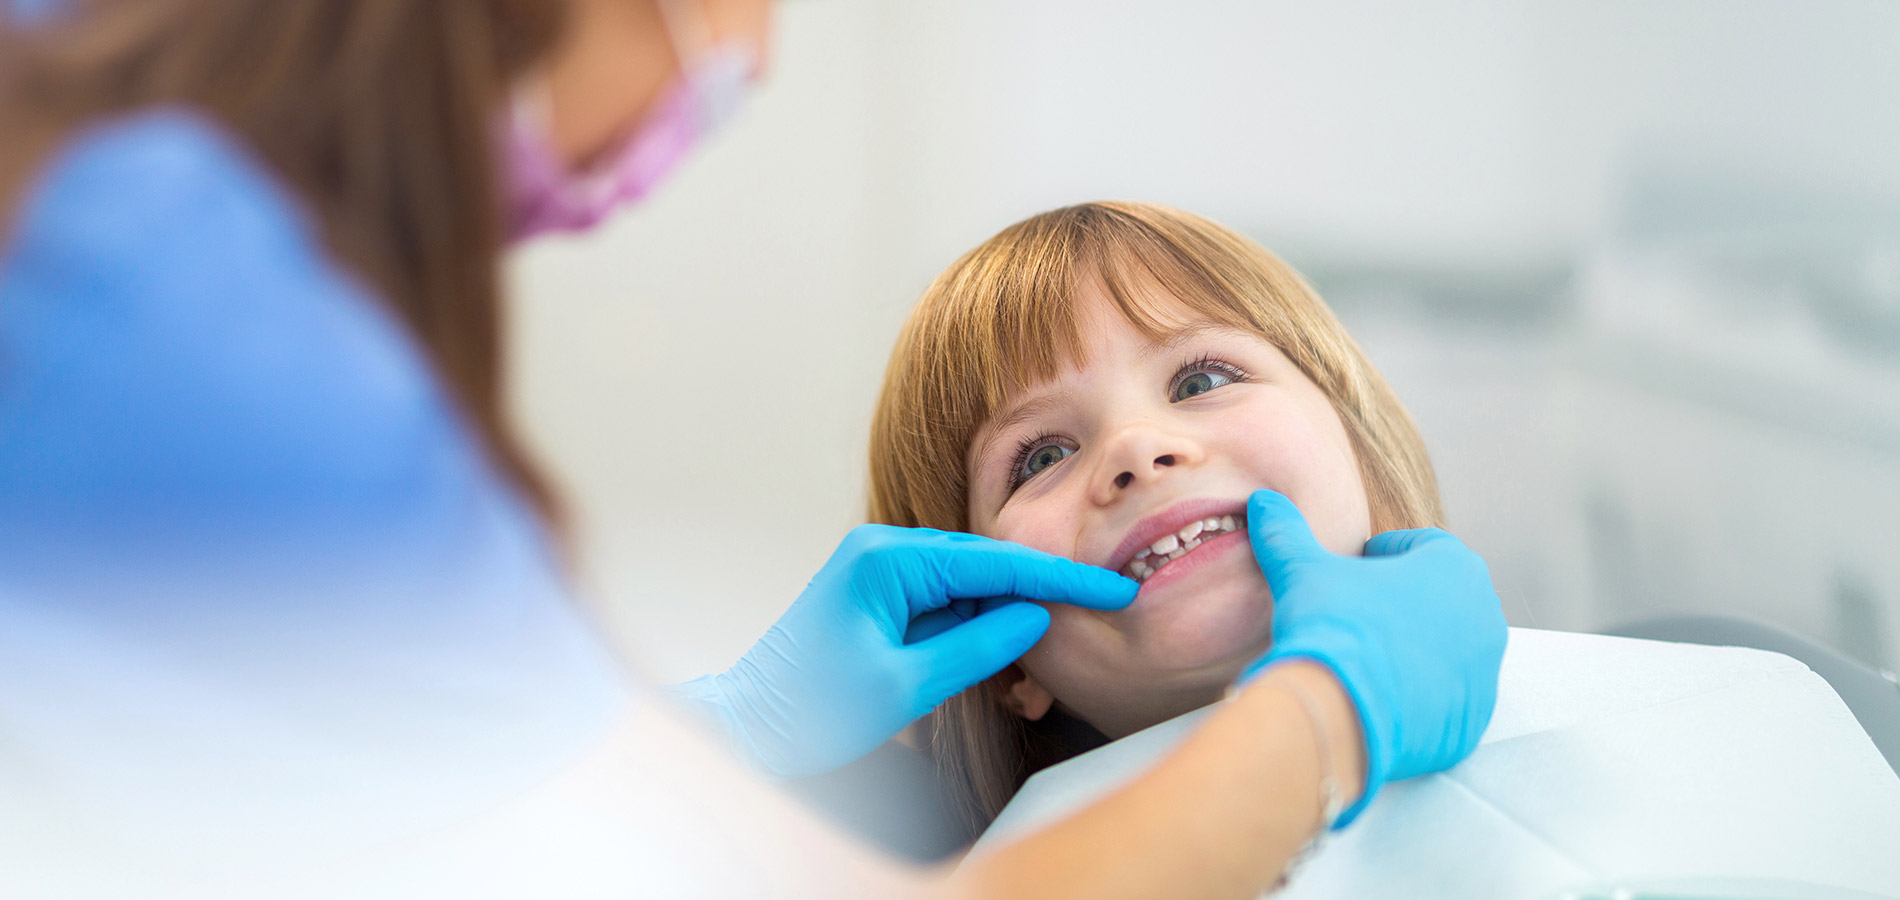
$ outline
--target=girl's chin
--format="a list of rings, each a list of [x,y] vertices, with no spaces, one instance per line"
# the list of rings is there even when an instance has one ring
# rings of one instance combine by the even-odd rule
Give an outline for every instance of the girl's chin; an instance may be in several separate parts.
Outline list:
[[[1228,677],[1238,674],[1239,669],[1266,651],[1271,641],[1272,596],[1263,583],[1253,586],[1234,585],[1233,591],[1209,591],[1173,604],[1166,614],[1133,623],[1132,645],[1143,658],[1143,668],[1153,671],[1233,670]]]

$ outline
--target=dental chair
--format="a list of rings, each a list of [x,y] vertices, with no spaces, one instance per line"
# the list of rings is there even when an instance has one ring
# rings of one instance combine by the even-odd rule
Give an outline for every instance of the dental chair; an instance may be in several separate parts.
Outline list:
[[[1900,685],[1891,673],[1876,670],[1833,649],[1756,620],[1722,615],[1682,613],[1639,619],[1600,632],[1607,635],[1705,645],[1750,647],[1780,653],[1798,660],[1827,681],[1860,723],[1891,767],[1900,775]]]

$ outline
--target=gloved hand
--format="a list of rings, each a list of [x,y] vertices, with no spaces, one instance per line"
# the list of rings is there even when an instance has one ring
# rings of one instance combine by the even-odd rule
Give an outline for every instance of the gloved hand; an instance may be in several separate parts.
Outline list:
[[[1273,645],[1241,678],[1244,682],[1279,660],[1305,656],[1332,668],[1358,708],[1366,744],[1367,770],[1363,795],[1334,825],[1343,828],[1364,809],[1384,782],[1447,769],[1472,752],[1491,718],[1508,630],[1484,561],[1451,535],[1437,528],[1384,532],[1368,540],[1363,558],[1335,555],[1318,544],[1299,510],[1283,495],[1263,489],[1250,497],[1248,522],[1254,555],[1274,595]]]
[[[673,687],[674,694],[722,727],[733,744],[779,777],[797,777],[834,769],[867,753],[954,694],[995,674],[1037,643],[1049,625],[1049,612],[1031,603],[993,598],[1023,598],[1118,610],[1133,600],[1138,585],[1114,572],[974,535],[868,524],[854,529],[780,620],[729,670]]]

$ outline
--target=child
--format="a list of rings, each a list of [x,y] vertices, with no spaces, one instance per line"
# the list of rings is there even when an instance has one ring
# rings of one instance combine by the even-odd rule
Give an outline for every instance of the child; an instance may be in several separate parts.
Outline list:
[[[1357,554],[1374,532],[1443,525],[1434,477],[1419,434],[1394,395],[1318,296],[1294,271],[1258,245],[1211,221],[1155,204],[1091,203],[1048,212],[1013,225],[968,253],[935,280],[912,314],[893,353],[872,426],[869,516],[874,522],[972,532],[1115,569],[1143,584],[1134,604],[1107,613],[1053,603],[1047,636],[1008,670],[945,703],[931,718],[931,750],[978,826],[991,820],[1034,770],[1212,702],[1271,641],[1272,597],[1248,546],[1244,513],[1250,492],[1265,486],[1286,495],[1302,510],[1320,541],[1336,553]]]

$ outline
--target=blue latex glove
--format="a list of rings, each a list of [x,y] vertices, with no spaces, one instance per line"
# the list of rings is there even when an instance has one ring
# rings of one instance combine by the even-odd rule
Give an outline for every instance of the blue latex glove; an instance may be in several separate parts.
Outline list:
[[[1507,627],[1484,561],[1449,533],[1433,528],[1380,533],[1366,543],[1364,558],[1335,555],[1318,544],[1299,510],[1284,495],[1261,489],[1249,499],[1249,529],[1253,551],[1274,595],[1273,646],[1241,677],[1244,682],[1277,661],[1303,656],[1332,668],[1358,708],[1366,743],[1367,769],[1363,795],[1334,825],[1343,828],[1361,812],[1386,781],[1444,770],[1475,750],[1494,708]]]
[[[729,670],[674,687],[675,694],[722,727],[732,742],[777,776],[796,777],[827,771],[859,758],[953,695],[993,675],[1017,659],[1039,640],[1049,625],[1049,613],[1035,604],[994,598],[1025,598],[1105,609],[1120,609],[1133,600],[1138,585],[1114,572],[974,535],[868,524],[854,529],[781,619]]]

